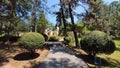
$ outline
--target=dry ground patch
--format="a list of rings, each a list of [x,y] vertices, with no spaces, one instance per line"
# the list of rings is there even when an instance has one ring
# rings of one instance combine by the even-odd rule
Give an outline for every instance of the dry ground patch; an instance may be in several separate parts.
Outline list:
[[[17,56],[21,54],[22,55],[23,54],[24,56],[26,52],[27,54],[27,50],[19,48],[18,46],[14,46],[16,47],[12,47],[9,51],[7,48],[1,48],[0,51],[0,68],[33,68],[33,66],[34,66],[40,62],[44,60],[44,59],[47,55],[49,53],[49,49],[47,49],[45,48],[36,50],[37,55],[38,53],[37,57],[36,57],[32,59],[31,59],[27,60],[29,59],[25,60],[16,60],[15,58],[16,56],[20,58],[25,58],[25,56],[23,57]]]

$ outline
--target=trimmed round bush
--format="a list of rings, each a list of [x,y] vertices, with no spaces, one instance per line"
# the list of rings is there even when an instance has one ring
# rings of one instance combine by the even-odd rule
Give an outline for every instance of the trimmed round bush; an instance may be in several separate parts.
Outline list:
[[[25,33],[19,40],[19,43],[20,47],[27,49],[31,52],[34,52],[36,50],[34,49],[41,48],[44,44],[45,40],[42,34],[37,33],[33,32],[27,32],[29,33]]]
[[[111,38],[105,33],[100,31],[94,31],[92,32],[91,32],[82,38],[80,42],[81,46],[81,48],[91,55],[95,55],[97,53],[102,53],[109,54],[113,53],[115,49],[115,45]]]

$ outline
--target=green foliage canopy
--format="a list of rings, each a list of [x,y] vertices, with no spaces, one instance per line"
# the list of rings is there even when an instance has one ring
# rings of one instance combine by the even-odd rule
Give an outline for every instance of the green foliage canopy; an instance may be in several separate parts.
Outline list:
[[[40,34],[39,33],[31,32],[27,32],[29,33],[25,33],[19,40],[20,47],[22,47],[28,49],[29,51],[33,51],[38,48],[42,47],[45,41],[44,37]]]
[[[42,33],[46,30],[44,29],[47,29],[48,25],[48,22],[46,18],[45,19],[45,15],[43,11],[41,11],[39,20],[37,22],[37,32]]]
[[[102,53],[109,54],[113,53],[115,49],[115,45],[111,38],[105,33],[100,31],[94,31],[92,32],[91,32],[82,38],[80,42],[81,46],[81,48],[90,54],[95,55],[97,53]]]

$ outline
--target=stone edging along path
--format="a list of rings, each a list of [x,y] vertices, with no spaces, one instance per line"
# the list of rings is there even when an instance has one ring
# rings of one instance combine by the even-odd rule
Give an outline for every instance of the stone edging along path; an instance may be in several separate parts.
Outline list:
[[[37,68],[89,68],[87,64],[81,59],[76,57],[73,51],[68,48],[69,47],[63,46],[53,45],[53,47],[50,47],[50,52],[45,59],[45,60],[40,63]]]

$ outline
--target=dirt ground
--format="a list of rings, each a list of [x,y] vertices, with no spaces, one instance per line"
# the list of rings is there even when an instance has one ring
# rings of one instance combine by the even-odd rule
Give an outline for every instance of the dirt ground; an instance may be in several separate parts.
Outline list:
[[[47,55],[49,52],[49,50],[44,48],[45,49],[40,49],[36,50],[36,53],[34,58],[30,58],[26,55],[29,54],[25,49],[22,49],[16,46],[14,48],[13,46],[10,50],[5,47],[6,48],[1,48],[0,46],[0,68],[35,68],[33,66],[37,65],[39,63],[44,60],[44,59]]]

